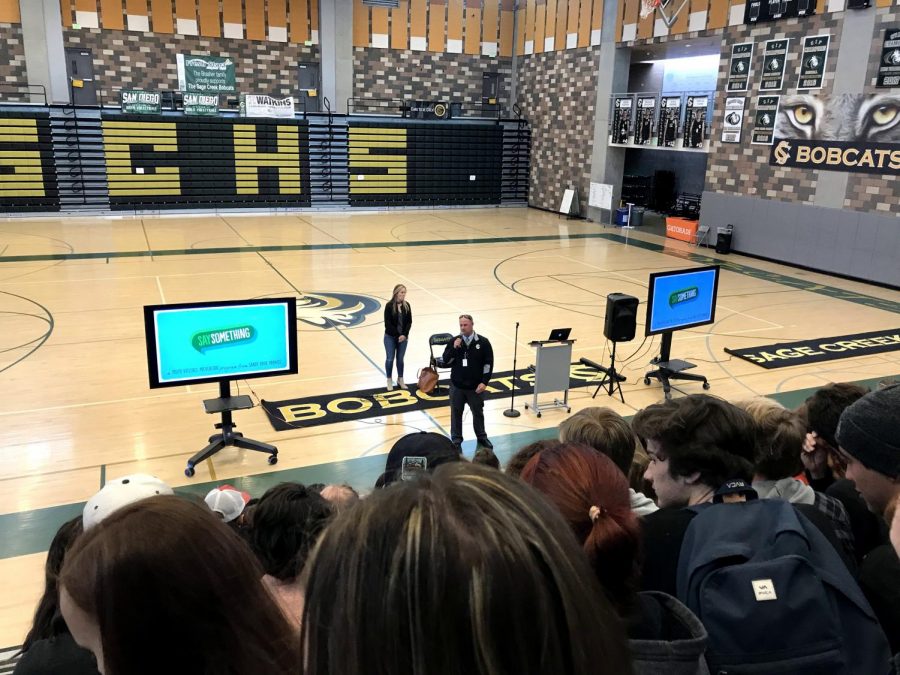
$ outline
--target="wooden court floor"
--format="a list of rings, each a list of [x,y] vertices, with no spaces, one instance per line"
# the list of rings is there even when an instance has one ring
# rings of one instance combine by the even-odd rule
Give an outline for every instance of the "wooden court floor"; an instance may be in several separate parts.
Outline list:
[[[900,292],[734,255],[725,256],[633,230],[628,233],[531,209],[489,209],[422,211],[130,217],[65,217],[0,220],[0,580],[0,646],[20,644],[41,586],[43,551],[64,513],[71,514],[108,478],[135,472],[151,472],[176,487],[314,466],[328,479],[328,467],[365,458],[378,464],[396,439],[413,429],[449,430],[449,408],[275,433],[261,408],[234,413],[240,432],[279,446],[279,465],[270,468],[262,455],[228,449],[198,467],[193,480],[183,476],[185,460],[204,445],[215,420],[203,412],[201,400],[216,396],[215,386],[149,390],[142,320],[142,305],[292,295],[302,298],[339,297],[343,306],[300,308],[300,374],[240,384],[241,392],[272,400],[366,389],[384,385],[381,310],[358,316],[351,295],[386,301],[395,283],[406,284],[415,319],[406,358],[407,381],[428,361],[428,334],[455,331],[460,312],[474,315],[476,331],[492,339],[498,371],[512,369],[515,323],[519,321],[518,367],[534,362],[528,342],[546,337],[551,328],[572,326],[576,356],[603,362],[609,357],[602,330],[606,294],[623,291],[645,300],[648,274],[720,260],[726,265],[721,277],[716,323],[675,335],[672,356],[693,361],[713,385],[710,392],[731,400],[819,386],[828,382],[892,377],[900,373],[900,351],[768,371],[725,354],[723,349],[897,328]],[[660,340],[643,338],[643,304],[638,339],[619,348],[625,403],[604,396],[592,401],[593,386],[571,391],[572,408],[606,404],[626,415],[662,398],[660,386],[644,386],[641,379]],[[511,446],[531,433],[553,428],[565,417],[564,411],[546,411],[539,420],[528,410],[515,420],[502,416],[508,398],[486,403],[487,430],[492,439]],[[681,393],[701,392],[699,384],[685,383]]]

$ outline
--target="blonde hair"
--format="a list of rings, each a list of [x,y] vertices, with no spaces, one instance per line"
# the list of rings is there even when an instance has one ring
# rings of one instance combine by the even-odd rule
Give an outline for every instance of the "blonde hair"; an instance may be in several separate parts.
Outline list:
[[[750,415],[756,428],[756,447],[754,461],[756,473],[765,479],[776,480],[794,476],[802,471],[802,446],[806,431],[806,427],[797,412],[789,410],[774,400],[764,397],[757,397],[747,400],[736,402],[735,406],[742,409]]]
[[[629,473],[638,441],[629,424],[621,415],[609,408],[596,406],[583,409],[565,420],[559,426],[559,440],[564,443],[580,443],[591,447],[595,450],[610,457],[627,477]]]
[[[398,284],[393,288],[391,301],[392,313],[396,316],[398,303],[397,298],[398,294],[403,290],[407,290],[405,285],[401,284]],[[400,312],[409,312],[409,304],[404,300],[401,306]]]

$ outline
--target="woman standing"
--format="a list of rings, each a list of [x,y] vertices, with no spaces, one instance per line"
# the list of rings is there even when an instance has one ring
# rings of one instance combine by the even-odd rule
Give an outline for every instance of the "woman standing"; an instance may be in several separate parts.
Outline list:
[[[407,291],[405,285],[399,284],[394,287],[391,301],[385,305],[384,314],[385,331],[384,342],[386,354],[385,371],[387,378],[386,386],[387,390],[393,390],[392,373],[396,353],[397,375],[397,386],[401,389],[407,389],[403,379],[404,369],[404,356],[408,342],[408,337],[412,322],[412,314],[410,304],[405,300]]]

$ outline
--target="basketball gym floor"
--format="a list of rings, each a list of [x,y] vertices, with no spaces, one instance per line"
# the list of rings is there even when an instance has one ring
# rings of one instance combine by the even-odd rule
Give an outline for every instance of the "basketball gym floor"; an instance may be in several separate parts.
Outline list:
[[[428,335],[456,331],[459,313],[473,314],[476,330],[492,340],[498,371],[513,369],[515,323],[519,321],[518,369],[535,362],[529,341],[545,338],[553,327],[573,327],[574,357],[607,363],[609,351],[602,333],[606,294],[621,291],[645,299],[649,273],[722,262],[716,323],[675,334],[671,357],[692,361],[711,383],[711,393],[733,400],[770,394],[793,406],[813,389],[831,381],[876,381],[900,375],[900,351],[769,370],[727,355],[724,349],[898,328],[899,292],[735,255],[725,256],[636,230],[624,231],[526,208],[421,211],[130,217],[63,217],[0,220],[0,580],[0,647],[21,644],[42,586],[45,551],[58,525],[75,515],[107,478],[138,472],[153,473],[181,491],[200,494],[225,481],[257,494],[279,481],[349,482],[361,490],[371,486],[393,441],[414,429],[449,432],[449,407],[304,428],[275,432],[261,406],[234,414],[239,432],[279,446],[279,464],[270,467],[260,454],[228,448],[199,466],[193,479],[183,475],[187,458],[205,445],[217,419],[203,413],[202,399],[218,396],[216,385],[149,390],[141,306],[148,304],[285,296],[314,298],[299,309],[299,376],[239,382],[239,390],[257,399],[280,400],[325,394],[336,399],[385,384],[382,309],[395,283],[405,283],[415,317],[405,362],[407,382],[428,362]],[[587,385],[569,391],[572,410],[606,404],[626,416],[663,397],[659,384],[642,384],[649,360],[658,353],[660,338],[643,340],[643,303],[636,340],[618,347],[625,404]],[[501,460],[528,442],[551,435],[567,412],[551,409],[538,418],[517,397],[518,418],[503,417],[509,398],[486,402],[486,427]],[[470,457],[475,445],[468,417],[464,449]],[[699,383],[684,383],[673,394],[702,392]]]

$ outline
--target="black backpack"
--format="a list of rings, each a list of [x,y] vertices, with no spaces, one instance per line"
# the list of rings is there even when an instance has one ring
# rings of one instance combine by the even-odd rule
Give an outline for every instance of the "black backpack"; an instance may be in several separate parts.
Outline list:
[[[866,598],[831,544],[817,528],[787,502],[780,500],[758,500],[731,504],[709,504],[692,508],[697,513],[687,529],[680,553],[677,577],[677,597],[699,617],[710,635],[707,659],[711,673],[723,675],[776,674],[805,675],[882,675],[891,672],[889,644]]]

